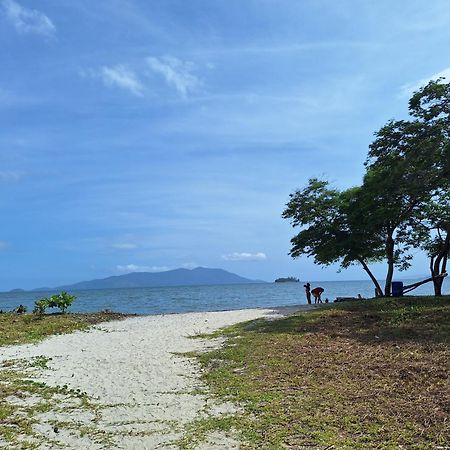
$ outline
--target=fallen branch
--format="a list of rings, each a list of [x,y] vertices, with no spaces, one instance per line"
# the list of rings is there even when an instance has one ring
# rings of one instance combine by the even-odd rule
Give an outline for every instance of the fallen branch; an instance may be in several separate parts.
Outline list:
[[[433,277],[431,277],[419,282],[414,283],[410,285],[407,285],[403,287],[403,293],[406,293],[411,291],[422,285],[432,281],[437,278],[445,278],[448,274],[449,273],[445,272]]]

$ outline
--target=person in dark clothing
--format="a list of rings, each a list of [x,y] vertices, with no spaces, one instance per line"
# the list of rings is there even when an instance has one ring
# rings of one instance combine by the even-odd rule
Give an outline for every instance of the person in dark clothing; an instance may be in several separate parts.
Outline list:
[[[307,301],[308,304],[311,304],[311,286],[309,282],[304,285]]]
[[[322,303],[321,296],[324,291],[325,290],[321,287],[317,287],[313,289],[312,288],[311,292],[314,297],[315,301],[315,303]]]

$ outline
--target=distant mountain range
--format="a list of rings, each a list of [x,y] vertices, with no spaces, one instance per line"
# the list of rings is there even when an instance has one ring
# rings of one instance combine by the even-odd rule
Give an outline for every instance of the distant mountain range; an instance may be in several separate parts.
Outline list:
[[[160,287],[169,286],[217,285],[226,284],[235,284],[264,283],[264,281],[248,279],[222,269],[214,269],[199,267],[191,270],[182,268],[163,272],[136,272],[118,276],[113,276],[102,279],[98,279],[52,288],[42,288],[34,289],[34,291],[63,290],[80,290],[103,289],[126,288]]]

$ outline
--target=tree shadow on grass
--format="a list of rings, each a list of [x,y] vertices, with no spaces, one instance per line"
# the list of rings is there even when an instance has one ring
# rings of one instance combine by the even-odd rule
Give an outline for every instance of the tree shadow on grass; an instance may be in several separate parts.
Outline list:
[[[292,315],[282,319],[271,321],[259,321],[245,325],[247,330],[260,333],[301,334],[311,333],[325,335],[334,338],[346,338],[355,339],[366,344],[373,344],[385,342],[411,342],[428,345],[441,343],[450,344],[450,297],[443,297],[438,299],[433,297],[404,297],[393,299],[381,299],[347,302]]]

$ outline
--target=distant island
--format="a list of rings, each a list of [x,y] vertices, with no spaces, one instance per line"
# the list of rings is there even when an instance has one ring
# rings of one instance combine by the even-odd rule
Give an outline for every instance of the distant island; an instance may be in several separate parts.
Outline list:
[[[199,267],[191,270],[182,268],[161,272],[135,272],[123,275],[107,277],[107,278],[84,281],[69,285],[60,286],[53,288],[42,288],[34,289],[34,291],[41,291],[64,290],[70,291],[77,290],[107,289],[124,288],[136,288],[155,287],[178,286],[210,285],[237,284],[264,283],[264,281],[248,279],[222,269],[215,269]]]
[[[275,283],[295,282],[299,282],[299,279],[294,277],[287,277],[283,278],[277,278],[275,281]]]

